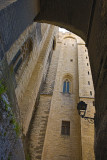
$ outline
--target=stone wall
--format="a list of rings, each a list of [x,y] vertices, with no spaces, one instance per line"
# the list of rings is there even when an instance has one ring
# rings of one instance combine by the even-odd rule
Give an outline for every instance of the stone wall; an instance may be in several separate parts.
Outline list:
[[[59,39],[57,36],[57,41],[55,53],[59,54],[58,67],[56,75],[54,92],[52,97],[50,110],[47,127],[45,138],[44,146],[43,148],[42,159],[62,159],[81,159],[86,160],[95,159],[94,154],[94,124],[90,123],[87,121],[83,119],[80,120],[77,111],[77,104],[79,101],[83,101],[88,104],[87,111],[86,117],[87,116],[93,118],[94,116],[95,109],[93,105],[94,97],[94,92],[92,79],[89,61],[88,53],[84,42],[80,38],[75,35],[71,33],[59,33]],[[62,120],[69,121],[70,121],[70,137],[68,136],[61,135],[61,126]],[[71,87],[69,97],[68,95],[63,93],[63,82],[64,78],[70,78],[70,74],[71,76]],[[47,83],[46,88],[48,88],[49,87]],[[90,95],[90,91],[92,91],[92,95]],[[89,121],[93,123],[95,122],[93,121]],[[78,88],[78,83],[79,85],[79,91]],[[74,154],[72,154],[76,152],[78,153]],[[78,47],[78,51],[77,53],[77,49]],[[88,76],[88,72],[89,70],[89,74]],[[60,51],[57,50],[60,49]],[[87,82],[89,81],[90,83]],[[79,146],[80,143],[80,148]]]
[[[24,31],[29,25],[33,24],[33,20],[38,13],[40,9],[39,0],[30,0],[32,1],[26,0],[20,0],[14,1],[14,3],[10,3],[13,2],[12,0],[11,1],[9,0],[4,4],[4,0],[0,3],[0,7],[2,7],[2,9],[0,11],[0,24],[3,24],[1,25],[0,26],[0,42],[1,44],[2,41],[3,45],[0,44],[0,50],[1,53],[0,58],[2,59],[3,57],[10,48]]]
[[[1,141],[0,143],[4,143],[2,141],[3,139],[5,142],[3,146],[0,154],[1,158],[6,159],[10,158],[15,160],[20,159],[25,159],[22,141],[21,138],[23,138],[22,134],[26,135],[27,132],[29,127],[30,121],[32,118],[33,113],[37,96],[39,93],[41,84],[45,81],[50,62],[51,57],[53,48],[53,43],[55,28],[54,26],[46,25],[43,24],[42,29],[43,31],[43,25],[45,28],[44,35],[41,31],[41,24],[35,23],[32,24],[34,25],[29,26],[20,36],[18,40],[13,44],[6,54],[2,60],[0,69],[1,75],[2,73],[2,67],[3,69],[3,73],[4,77],[3,78],[6,84],[8,89],[9,97],[13,112],[15,115],[14,120],[11,116],[7,118],[6,117],[6,121],[2,120],[0,123],[1,123],[1,129],[4,128],[4,130],[2,130],[2,135]],[[15,126],[18,133],[19,129],[22,136],[17,138],[17,136],[14,130]],[[22,61],[20,65],[16,65],[19,63],[20,59],[22,59]],[[7,113],[6,112],[1,110],[4,115],[4,117]],[[14,137],[11,140],[6,137]],[[9,121],[11,121],[12,118],[12,125],[11,122],[9,125]],[[7,127],[11,129],[7,131]],[[8,70],[5,70],[7,66]],[[26,151],[26,146],[25,148],[25,153]],[[14,69],[17,67],[17,70]],[[17,156],[16,158],[16,154],[17,152]],[[18,125],[19,122],[19,127]]]
[[[82,160],[93,160],[95,159],[94,150],[94,135],[95,137],[94,133],[95,135],[94,130],[94,120],[87,119],[81,118],[81,135],[82,151]],[[93,99],[89,98],[80,98],[80,101],[84,101],[87,105],[86,117],[94,118],[95,108],[93,105],[93,103],[94,99],[92,98]]]
[[[52,27],[49,27],[45,35],[45,36],[41,42],[41,44],[38,49],[37,52],[38,58],[35,56],[34,60],[31,56],[31,62],[29,59],[29,64],[26,71],[25,76],[23,74],[23,76],[20,82],[15,91],[16,91],[16,95],[17,97],[20,110],[22,123],[23,125],[23,133],[26,134],[30,121],[34,107],[37,95],[40,87],[44,72],[45,72],[47,60],[48,60],[48,56],[51,50],[52,46],[53,39],[52,37],[54,34],[54,27],[50,26]],[[36,56],[36,53],[34,49],[34,53]],[[30,76],[32,77],[29,77],[28,73],[30,73]],[[33,68],[34,66],[34,70]]]
[[[93,85],[92,76],[91,72],[89,59],[87,47],[86,49],[84,42],[78,42],[78,62],[79,80],[79,93],[80,101],[82,101],[86,103],[87,104],[86,117],[94,118],[95,111],[94,100],[94,89]],[[93,160],[95,159],[94,152],[94,120],[87,119],[81,118],[81,134],[82,152],[82,159],[85,160]]]
[[[79,70],[78,68],[79,72],[79,96],[81,97],[94,98],[94,89],[93,85],[92,76],[90,65],[88,53],[87,47],[86,49],[85,44],[81,43],[78,43],[78,66]]]
[[[18,107],[13,83],[12,76],[11,72],[9,71],[8,64],[5,57],[4,57],[0,63],[0,159],[5,160],[9,159],[14,160],[23,160],[25,159],[23,145],[21,138],[21,130],[20,115]]]
[[[47,125],[49,113],[50,111],[51,101],[53,93],[54,86],[56,74],[57,67],[59,54],[57,54],[57,52],[52,51],[52,53],[50,53],[47,63],[51,63],[50,64],[47,70],[46,76],[45,76],[46,78],[43,77],[43,82],[40,88],[40,95],[39,104],[35,106],[35,110],[33,116],[33,120],[32,118],[31,122],[28,135],[28,141],[30,142],[27,142],[29,145],[28,149],[31,159],[36,160],[41,160],[42,153],[43,149],[45,136],[46,132]]]
[[[78,91],[79,93],[78,86],[78,74],[77,47],[77,43],[75,38],[69,37],[71,36],[65,34],[65,39],[63,39],[64,35],[59,36],[59,39],[57,39],[55,54],[59,54],[58,66],[56,75],[55,84],[55,85],[52,98],[50,110],[47,127],[45,138],[44,146],[43,148],[42,159],[45,160],[54,160],[52,159],[59,160],[65,159],[67,160],[72,159],[76,159],[80,160],[81,158],[81,139],[80,122],[80,118],[77,112],[77,107],[76,109],[78,98]],[[65,77],[67,77],[65,78],[71,77],[71,81],[72,89],[71,89],[69,94],[65,93],[64,95],[63,90],[63,81]],[[61,130],[62,120],[69,121],[70,121],[70,135],[63,135],[61,134]]]
[[[80,2],[79,0],[75,1],[76,0],[64,1],[60,4],[58,0],[52,2],[48,1],[42,1],[41,10],[42,15],[39,19],[43,22],[48,22],[65,27],[70,30],[75,32],[75,33],[80,35],[86,40],[88,37],[87,44],[89,51],[90,59],[93,77],[96,95],[96,118],[95,122],[96,128],[96,141],[98,140],[95,146],[98,145],[98,149],[96,146],[96,152],[99,154],[95,157],[101,157],[106,159],[107,155],[105,155],[107,149],[107,145],[102,143],[107,139],[106,135],[102,136],[102,133],[106,133],[107,124],[106,123],[106,115],[107,117],[106,108],[106,102],[107,104],[106,97],[107,93],[106,78],[106,53],[107,29],[106,25],[107,19],[107,4],[106,0],[98,1],[99,0],[87,2],[83,0]],[[23,31],[33,22],[34,18],[39,12],[39,1],[31,0],[32,1],[26,0],[18,0],[13,3],[13,0],[6,2],[5,0],[1,2],[0,19],[0,33],[0,59],[2,59],[4,55],[18,38]],[[80,12],[82,17],[80,19]]]
[[[96,159],[101,159],[106,160],[107,158],[107,115],[107,91],[107,1],[105,0],[101,1],[96,1],[96,3],[93,14],[92,25],[90,31],[88,47],[89,51],[89,55],[92,72],[94,85],[95,91],[95,106],[96,110],[95,121],[95,149]]]
[[[4,7],[5,8],[11,4],[17,1],[18,0],[10,0],[6,1],[8,0],[2,0],[4,1],[0,1],[0,9],[1,11]]]
[[[93,125],[88,124],[85,120],[80,120],[77,110],[77,103],[79,102],[79,98],[84,101],[88,104],[88,115],[93,117],[94,109],[92,106],[94,98],[94,93],[92,80],[89,62],[88,53],[83,41],[72,33],[65,33],[67,34],[60,33],[56,37],[56,48],[53,52],[53,42],[56,30],[54,26],[43,24],[34,23],[34,24],[27,28],[6,54],[6,58],[8,62],[7,66],[9,65],[8,69],[11,74],[11,78],[15,98],[15,105],[18,102],[19,109],[20,113],[18,117],[21,121],[22,133],[23,133],[25,152],[28,159],[29,155],[33,160],[40,159],[48,160],[53,159],[71,159],[71,158],[80,160],[81,159],[87,160],[88,158],[94,159],[93,146],[93,129],[94,131]],[[70,136],[66,136],[61,134],[61,129],[62,121],[70,121]],[[69,93],[63,93],[63,84],[65,79],[69,79],[70,84],[70,88]],[[15,71],[15,67],[21,55],[23,60],[16,73]],[[20,55],[17,59],[17,52]],[[20,139],[20,142],[17,146],[22,143]],[[29,42],[30,46],[31,50],[29,50]],[[90,91],[92,91],[92,95],[90,95]],[[88,143],[90,143],[90,148],[88,144]],[[14,150],[20,153],[22,152]]]

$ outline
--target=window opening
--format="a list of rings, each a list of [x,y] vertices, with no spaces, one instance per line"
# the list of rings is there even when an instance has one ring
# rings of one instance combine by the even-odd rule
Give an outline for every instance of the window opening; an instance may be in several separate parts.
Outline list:
[[[90,81],[88,81],[88,85],[90,85]]]
[[[61,132],[62,135],[70,135],[70,121],[62,121]]]
[[[56,46],[56,40],[54,36],[53,45],[53,50],[55,50]]]
[[[67,93],[69,93],[69,82],[67,82]]]
[[[95,101],[93,101],[93,106],[95,106]]]
[[[92,95],[92,91],[90,91],[90,95]]]
[[[63,93],[69,93],[69,81],[66,79],[63,84]]]

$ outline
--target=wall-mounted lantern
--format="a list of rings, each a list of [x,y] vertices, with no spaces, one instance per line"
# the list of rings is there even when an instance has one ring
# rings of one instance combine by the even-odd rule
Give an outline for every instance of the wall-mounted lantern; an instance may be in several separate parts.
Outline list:
[[[85,102],[81,101],[77,104],[77,108],[79,115],[82,117],[80,118],[85,118],[83,119],[88,120],[89,123],[94,123],[94,118],[89,117],[85,117],[87,106],[87,104]]]

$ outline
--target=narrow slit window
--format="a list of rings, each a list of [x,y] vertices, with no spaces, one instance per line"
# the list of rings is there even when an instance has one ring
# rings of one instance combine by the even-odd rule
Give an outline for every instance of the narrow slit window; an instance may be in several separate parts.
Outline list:
[[[88,85],[90,85],[90,81],[88,81]]]
[[[64,81],[63,88],[63,93],[67,92],[66,91],[66,81]]]
[[[95,101],[93,101],[93,106],[95,106]]]
[[[92,91],[90,91],[90,95],[92,95]]]
[[[89,66],[88,62],[87,65],[88,66]]]
[[[88,70],[88,76],[90,74]]]
[[[67,93],[69,93],[69,82],[67,82]]]

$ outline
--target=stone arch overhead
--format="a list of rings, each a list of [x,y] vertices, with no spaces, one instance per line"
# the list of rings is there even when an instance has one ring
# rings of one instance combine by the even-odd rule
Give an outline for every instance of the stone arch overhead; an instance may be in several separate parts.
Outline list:
[[[93,0],[87,1],[89,0],[56,0],[52,1],[48,0],[23,0],[23,4],[22,1],[16,1],[10,5],[5,9],[2,9],[0,15],[0,21],[2,25],[0,27],[1,38],[3,39],[4,45],[4,52],[8,51],[11,46],[18,38],[23,31],[30,25],[35,21],[47,23],[56,25],[65,28],[70,31],[81,37],[85,42],[87,41],[87,37],[90,24],[90,20],[92,9],[93,4]],[[12,20],[12,18],[14,14],[14,18]],[[4,17],[5,14],[5,19]]]
[[[34,21],[37,21],[41,23],[46,23],[53,24],[57,26],[59,26],[65,28],[70,31],[76,34],[86,41],[87,39],[88,32],[90,21],[91,12],[92,10],[93,0],[88,1],[82,0],[56,0],[52,1],[48,0],[41,0],[40,3],[40,10],[39,14],[35,17]]]

